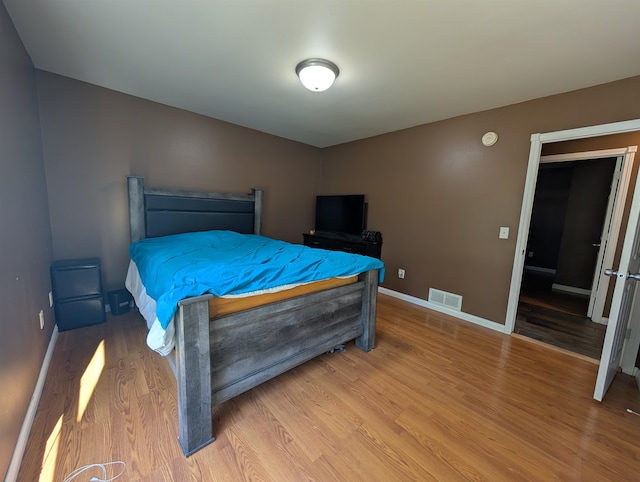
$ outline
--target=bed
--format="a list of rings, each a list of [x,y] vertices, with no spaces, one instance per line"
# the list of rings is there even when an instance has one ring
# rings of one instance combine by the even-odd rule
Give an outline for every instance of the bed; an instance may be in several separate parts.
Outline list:
[[[213,441],[212,411],[213,407],[315,357],[353,340],[356,347],[367,352],[375,347],[376,305],[378,283],[385,268],[377,259],[378,267],[361,272],[354,276],[344,276],[277,292],[257,293],[266,297],[258,303],[251,303],[240,310],[221,308],[228,300],[220,299],[209,293],[180,299],[170,322],[174,332],[172,348],[166,357],[174,372],[177,383],[179,444],[187,457]],[[152,188],[145,186],[143,177],[128,176],[130,227],[132,246],[143,239],[178,235],[182,233],[216,230],[260,236],[262,228],[263,191],[255,189],[248,195],[210,193]],[[138,306],[143,303],[135,295]]]

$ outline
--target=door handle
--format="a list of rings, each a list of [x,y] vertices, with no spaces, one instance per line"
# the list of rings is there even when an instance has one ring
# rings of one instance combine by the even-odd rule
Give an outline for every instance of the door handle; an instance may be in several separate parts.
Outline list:
[[[607,276],[622,278],[626,277],[624,273],[620,273],[611,269],[605,269],[604,274]]]
[[[620,273],[611,269],[605,269],[604,274],[608,276],[616,277],[621,278],[631,279],[635,281],[640,281],[640,273],[628,273],[625,275],[624,273]]]
[[[592,246],[595,247],[599,247],[602,245],[599,243],[593,243]]]

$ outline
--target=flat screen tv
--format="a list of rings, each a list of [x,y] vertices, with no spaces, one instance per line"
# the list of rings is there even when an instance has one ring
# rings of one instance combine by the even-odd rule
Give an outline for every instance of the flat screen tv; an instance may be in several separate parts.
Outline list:
[[[365,195],[322,195],[316,197],[316,207],[315,230],[319,232],[333,234],[360,235],[366,227],[365,212]]]

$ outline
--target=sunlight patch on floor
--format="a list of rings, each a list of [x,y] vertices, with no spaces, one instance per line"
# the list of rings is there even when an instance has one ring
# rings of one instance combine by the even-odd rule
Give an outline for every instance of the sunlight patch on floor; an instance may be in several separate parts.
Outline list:
[[[53,482],[56,466],[58,452],[60,441],[60,435],[62,426],[63,416],[62,414],[58,420],[47,440],[43,457],[41,473],[40,472],[39,482]]]
[[[81,421],[82,418],[100,377],[105,365],[105,359],[104,340],[102,340],[96,349],[92,358],[81,378],[80,384],[77,421]]]

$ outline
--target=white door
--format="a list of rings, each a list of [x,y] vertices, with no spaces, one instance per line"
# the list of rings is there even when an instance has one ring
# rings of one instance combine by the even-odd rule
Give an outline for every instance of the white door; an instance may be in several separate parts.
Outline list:
[[[640,225],[639,221],[640,213],[640,176],[636,184],[620,261],[618,271],[607,270],[607,274],[615,276],[615,285],[613,299],[598,372],[594,394],[596,400],[601,402],[620,365],[622,350],[632,307],[637,283],[640,279]]]
[[[615,250],[615,245],[612,247],[609,243],[609,237],[612,226],[612,222],[615,205],[621,203],[624,205],[624,199],[618,199],[618,189],[622,172],[623,162],[623,156],[618,156],[615,169],[612,180],[609,198],[601,235],[600,239],[600,243],[592,245],[598,248],[598,251],[587,314],[587,317],[593,319],[597,322],[601,321],[608,285],[608,281],[604,274],[605,265],[604,267],[605,260],[611,259],[611,255],[606,250]],[[594,316],[594,310],[597,298],[599,302],[599,309]],[[615,238],[617,241],[617,234]]]

